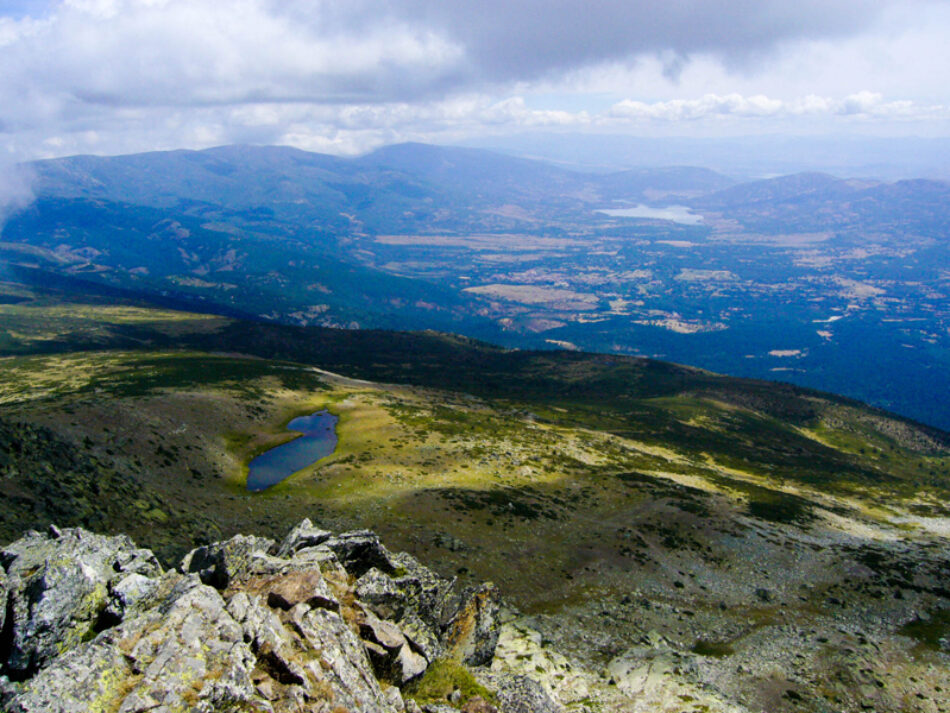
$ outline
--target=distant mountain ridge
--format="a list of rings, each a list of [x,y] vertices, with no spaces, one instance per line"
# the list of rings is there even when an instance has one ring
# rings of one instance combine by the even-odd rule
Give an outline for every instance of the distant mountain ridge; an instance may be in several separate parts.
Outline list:
[[[569,195],[592,191],[591,202],[638,197],[644,186],[660,185],[664,188],[692,191],[726,187],[734,181],[706,169],[672,168],[630,171],[601,175],[574,172],[542,162],[511,157],[489,151],[418,144],[398,144],[352,159],[306,152],[288,147],[229,146],[197,151],[174,151],[111,157],[82,156],[31,163],[38,177],[35,187],[38,195],[103,198],[166,208],[178,201],[211,203],[235,210],[270,204],[277,216],[302,216],[287,205],[306,201],[322,206],[314,215],[339,221],[330,211],[358,207],[387,198],[394,201],[446,198],[460,192],[476,205],[491,197],[527,198],[556,191]]]
[[[0,262],[75,277],[155,296],[172,296],[263,319],[293,324],[360,328],[437,329],[524,348],[566,348],[654,356],[739,375],[782,379],[851,396],[935,425],[950,427],[950,405],[934,397],[950,383],[950,323],[944,275],[950,271],[950,184],[932,179],[890,183],[809,172],[739,183],[710,169],[685,166],[590,173],[477,149],[400,143],[351,159],[281,147],[239,146],[109,157],[73,157],[32,163],[38,201],[8,218],[0,238]]]

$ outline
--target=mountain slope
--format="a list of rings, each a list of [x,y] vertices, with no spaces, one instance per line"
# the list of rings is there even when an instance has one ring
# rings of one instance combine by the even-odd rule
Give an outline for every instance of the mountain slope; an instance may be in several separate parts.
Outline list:
[[[6,223],[0,245],[0,259],[147,293],[177,293],[241,312],[302,324],[385,326],[422,323],[443,328],[460,327],[460,319],[475,331],[491,327],[474,315],[473,298],[431,283],[392,275],[341,259],[316,241],[210,225],[195,218],[158,209],[92,199],[40,199]]]
[[[249,530],[280,537],[288,523],[308,516],[329,529],[375,528],[386,540],[468,583],[489,579],[530,618],[508,631],[506,663],[535,671],[563,702],[625,712],[632,705],[681,708],[686,701],[712,711],[935,710],[949,681],[943,646],[950,568],[945,526],[950,485],[950,435],[831,395],[765,382],[733,379],[667,363],[604,355],[510,351],[447,335],[293,328],[135,306],[56,303],[42,294],[20,292],[21,302],[0,306],[6,352],[0,377],[0,416],[39,427],[160,494],[165,512],[210,516],[224,537]],[[290,438],[284,427],[292,417],[326,408],[339,417],[337,451],[259,495],[243,489],[250,458]],[[144,543],[182,552],[191,546],[180,531],[159,522],[142,535]],[[50,516],[36,513],[35,526],[45,526]]]

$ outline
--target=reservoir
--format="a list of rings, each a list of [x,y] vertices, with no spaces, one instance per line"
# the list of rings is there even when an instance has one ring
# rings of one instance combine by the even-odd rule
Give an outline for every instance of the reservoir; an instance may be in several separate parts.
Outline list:
[[[602,209],[596,211],[615,217],[624,217],[643,218],[667,220],[686,225],[700,225],[704,220],[701,215],[693,213],[688,207],[679,205],[671,205],[660,208],[656,208],[640,204],[632,208]]]
[[[311,415],[299,417],[290,421],[287,426],[288,430],[302,433],[300,437],[264,452],[250,461],[246,486],[248,491],[259,492],[280,482],[294,473],[333,453],[338,441],[335,428],[339,418],[326,410],[322,410]]]

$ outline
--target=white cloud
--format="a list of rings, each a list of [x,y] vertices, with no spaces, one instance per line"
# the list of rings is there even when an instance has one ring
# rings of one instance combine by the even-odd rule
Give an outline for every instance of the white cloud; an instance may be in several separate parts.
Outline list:
[[[849,116],[918,119],[950,118],[950,113],[945,106],[922,106],[906,100],[887,102],[880,93],[861,91],[838,100],[812,95],[785,101],[761,95],[747,97],[734,93],[727,95],[708,94],[696,99],[680,99],[650,103],[628,99],[617,103],[609,110],[604,118],[610,120],[650,120],[670,122],[696,121],[719,117],[745,118],[788,117],[806,116],[817,117]]]
[[[0,151],[21,158],[79,152],[109,153],[236,142],[283,143],[349,153],[395,140],[450,140],[475,134],[544,128],[641,130],[657,126],[681,126],[685,132],[776,122],[785,131],[797,121],[888,126],[945,122],[950,99],[942,78],[950,74],[950,4],[926,0],[798,0],[684,0],[674,3],[628,0],[587,3],[570,0],[485,0],[479,4],[421,0],[59,0],[35,17],[0,17]]]

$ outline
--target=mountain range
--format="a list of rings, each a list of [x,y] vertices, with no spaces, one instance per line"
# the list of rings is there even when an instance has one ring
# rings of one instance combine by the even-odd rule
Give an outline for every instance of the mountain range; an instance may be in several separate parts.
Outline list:
[[[707,169],[677,167],[583,174],[547,163],[472,149],[403,144],[349,159],[284,148],[239,146],[112,157],[77,157],[32,163],[36,201],[9,217],[0,236],[0,266],[38,279],[79,278],[157,298],[185,300],[198,308],[299,325],[450,331],[513,347],[577,349],[658,357],[736,375],[782,380],[844,394],[931,424],[950,428],[950,409],[939,395],[950,389],[947,282],[950,264],[945,227],[950,220],[949,184],[931,180],[841,179],[815,172],[741,183]]]

